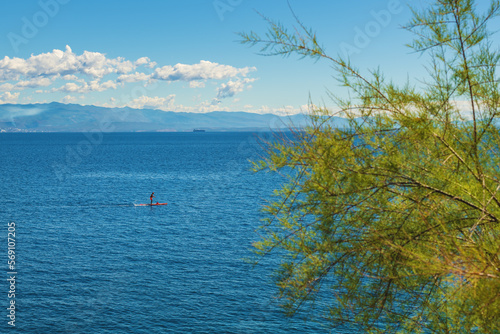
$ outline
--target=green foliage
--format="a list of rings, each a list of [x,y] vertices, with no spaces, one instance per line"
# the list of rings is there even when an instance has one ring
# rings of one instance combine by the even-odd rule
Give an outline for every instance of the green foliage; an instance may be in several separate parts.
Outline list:
[[[414,18],[406,28],[417,36],[411,47],[430,56],[429,79],[423,87],[398,86],[385,80],[381,73],[375,71],[368,77],[363,75],[345,59],[328,56],[318,44],[315,34],[301,25],[291,33],[279,24],[268,20],[270,29],[264,39],[254,32],[241,35],[244,43],[262,45],[262,53],[283,55],[297,54],[331,61],[341,83],[353,92],[350,100],[334,99],[341,111],[334,113],[323,108],[313,108],[310,127],[268,144],[268,158],[255,163],[255,170],[284,171],[290,181],[275,193],[275,199],[264,209],[269,215],[263,226],[263,239],[254,244],[258,254],[264,255],[276,250],[284,258],[276,274],[279,299],[286,313],[293,316],[302,306],[315,304],[318,318],[327,316],[333,325],[356,322],[369,332],[491,333],[500,331],[500,136],[497,122],[500,100],[496,70],[500,55],[491,45],[487,22],[499,14],[500,3],[494,0],[486,14],[478,16],[473,0],[440,0],[422,12],[414,11]],[[333,128],[330,118],[336,114],[349,119],[349,128]],[[466,112],[455,101],[463,101],[469,106]]]

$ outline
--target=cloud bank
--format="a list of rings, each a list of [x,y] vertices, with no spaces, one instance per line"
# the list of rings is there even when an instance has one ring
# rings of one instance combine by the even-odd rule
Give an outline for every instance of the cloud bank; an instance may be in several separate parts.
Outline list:
[[[123,105],[137,108],[182,109],[186,108],[174,104],[176,94],[168,93],[163,96],[149,97],[144,87],[155,85],[156,89],[163,83],[164,91],[171,83],[180,82],[188,83],[183,89],[195,89],[205,91],[205,101],[199,104],[200,111],[206,110],[207,106],[233,96],[251,88],[250,83],[257,79],[247,77],[257,69],[254,67],[239,67],[203,60],[193,64],[159,65],[148,57],[141,57],[135,60],[129,60],[122,57],[110,58],[105,53],[85,51],[79,55],[67,45],[65,50],[54,49],[50,52],[33,55],[25,59],[16,57],[11,58],[7,56],[0,60],[0,103],[16,103],[32,101],[34,97],[45,100],[56,100],[67,103],[81,100],[85,101],[91,97],[98,100],[95,94],[116,90],[116,96],[132,95],[128,98],[105,98],[109,101],[119,101]],[[130,94],[131,90],[142,94]]]

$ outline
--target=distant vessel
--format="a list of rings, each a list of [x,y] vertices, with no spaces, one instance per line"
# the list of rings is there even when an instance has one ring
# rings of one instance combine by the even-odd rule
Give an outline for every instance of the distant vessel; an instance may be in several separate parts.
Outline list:
[[[203,129],[193,129],[193,132],[207,132]]]

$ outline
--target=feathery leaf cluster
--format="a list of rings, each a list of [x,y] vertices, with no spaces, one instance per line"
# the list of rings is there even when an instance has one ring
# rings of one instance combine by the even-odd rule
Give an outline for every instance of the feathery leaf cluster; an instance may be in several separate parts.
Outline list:
[[[500,101],[497,71],[500,53],[492,48],[487,22],[499,14],[500,1],[492,1],[489,10],[483,15],[477,14],[474,0],[439,0],[427,9],[413,12],[413,19],[405,28],[417,35],[411,47],[430,56],[429,79],[422,90],[407,84],[402,87],[387,81],[378,70],[365,77],[345,59],[328,56],[319,45],[315,33],[300,24],[291,32],[278,23],[268,20],[270,28],[264,39],[254,32],[242,35],[244,43],[262,46],[262,52],[273,56],[296,54],[332,62],[338,78],[353,94],[350,100],[335,99],[340,112],[314,107],[309,128],[268,144],[268,157],[255,163],[255,170],[286,171],[290,181],[276,192],[274,200],[265,207],[268,217],[262,228],[264,237],[255,246],[258,254],[264,255],[278,249],[284,260],[276,274],[280,302],[290,316],[306,305],[316,305],[319,317],[327,315],[333,325],[355,322],[370,332],[387,332],[486,333],[500,331],[500,137],[497,121]],[[347,128],[335,128],[329,120],[338,114],[350,120]],[[470,108],[466,111],[458,107],[456,101],[466,101]]]

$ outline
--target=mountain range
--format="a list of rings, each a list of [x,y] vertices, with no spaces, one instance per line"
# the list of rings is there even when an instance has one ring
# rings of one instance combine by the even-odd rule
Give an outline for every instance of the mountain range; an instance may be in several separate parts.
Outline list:
[[[46,104],[0,104],[0,132],[82,132],[86,131],[105,132],[141,132],[192,131],[197,128],[207,131],[247,131],[285,129],[292,125],[299,128],[305,126],[307,122],[307,116],[300,114],[282,117],[272,114],[259,114],[244,112],[231,112],[217,111],[206,113],[192,113],[165,111],[152,109],[112,108],[73,104],[64,104],[55,102]],[[341,127],[347,122],[341,118],[334,118],[333,122]]]

